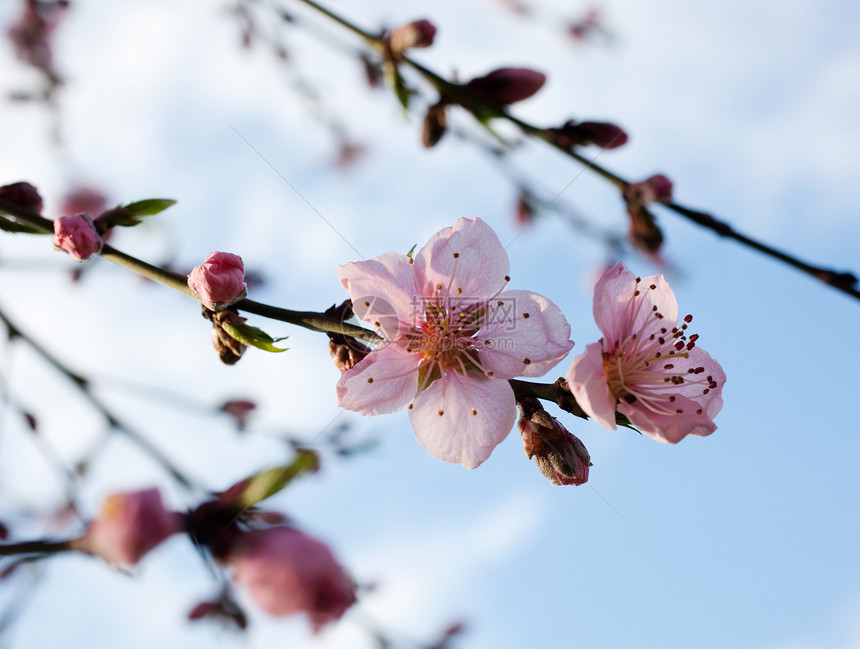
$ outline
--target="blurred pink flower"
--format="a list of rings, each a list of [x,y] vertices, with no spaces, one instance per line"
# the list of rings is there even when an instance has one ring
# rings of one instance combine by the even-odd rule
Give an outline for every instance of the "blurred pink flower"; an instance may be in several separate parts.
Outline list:
[[[21,10],[16,20],[7,30],[7,34],[14,47],[16,56],[19,60],[32,66],[46,70],[50,69],[52,58],[51,40],[56,29],[68,8],[67,0],[49,1],[23,0]]]
[[[212,252],[207,257],[203,264],[196,266],[188,276],[188,285],[195,297],[207,308],[213,311],[222,310],[246,296],[247,290],[244,278],[244,266],[241,258],[235,254],[223,252]]]
[[[90,216],[86,214],[79,214],[75,216],[59,217],[53,221],[54,233],[52,240],[54,247],[67,253],[79,262],[85,261],[101,251],[103,243]]]
[[[491,100],[504,104],[511,104],[528,98],[537,93],[546,81],[546,75],[540,72],[525,68],[502,68],[493,71],[484,76],[470,80],[466,85],[468,89]]]
[[[574,359],[567,376],[571,392],[585,412],[606,429],[616,429],[616,409],[641,431],[659,441],[676,444],[687,435],[706,436],[716,429],[713,419],[722,407],[721,391],[726,378],[721,366],[696,344],[698,334],[688,335],[687,330],[693,316],[685,316],[683,324],[677,326],[678,311],[674,294],[661,275],[638,279],[620,262],[605,272],[595,287],[594,317],[604,337],[598,342],[587,346],[585,352]]]
[[[410,423],[418,441],[436,458],[473,468],[481,464],[510,432],[516,417],[515,398],[508,380],[516,376],[542,376],[571,350],[570,326],[558,308],[547,298],[525,290],[504,291],[510,279],[508,256],[492,229],[479,218],[461,218],[452,226],[435,234],[413,259],[395,252],[340,267],[339,275],[352,300],[355,315],[373,325],[384,342],[340,378],[337,388],[339,406],[367,415],[396,412],[408,404]]]
[[[227,562],[232,565],[234,581],[243,586],[251,598],[258,606],[272,615],[285,616],[303,612],[309,616],[314,631],[319,631],[323,625],[338,620],[355,601],[354,585],[326,545],[293,528],[280,526],[242,533],[235,540],[227,557]]]
[[[105,209],[107,205],[107,197],[101,192],[93,188],[85,186],[78,186],[66,193],[62,200],[60,208],[60,214],[65,215],[84,213],[91,215],[94,218],[99,216]]]
[[[181,515],[164,509],[159,491],[153,487],[142,491],[112,494],[105,499],[100,514],[90,525],[85,536],[85,550],[113,564],[134,565],[147,553],[171,535],[180,531],[182,527]]]

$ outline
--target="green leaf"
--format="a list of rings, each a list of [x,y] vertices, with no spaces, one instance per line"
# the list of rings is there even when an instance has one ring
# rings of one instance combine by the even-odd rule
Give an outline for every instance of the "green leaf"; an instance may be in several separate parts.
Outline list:
[[[131,213],[134,217],[142,217],[155,215],[174,205],[177,201],[172,199],[156,198],[151,199],[145,199],[124,205],[123,208]]]
[[[277,353],[285,351],[289,348],[281,348],[275,347],[273,343],[286,339],[288,337],[277,338],[273,338],[269,335],[260,329],[246,324],[235,324],[224,322],[221,325],[223,330],[233,338],[239,342],[246,345],[255,347],[262,350]]]
[[[642,435],[642,432],[637,429],[630,421],[626,416],[619,412],[616,412],[616,425],[627,428]]]
[[[139,224],[143,217],[155,215],[161,212],[177,202],[171,199],[145,199],[124,205],[118,206],[102,213],[97,219],[97,223],[106,230],[114,226],[131,227]]]
[[[384,64],[384,73],[387,80],[392,87],[399,102],[403,108],[404,112],[408,114],[409,108],[409,103],[412,93],[406,84],[402,76],[396,63],[389,61]]]
[[[239,509],[247,509],[281,491],[295,478],[303,474],[316,471],[319,465],[319,458],[315,452],[305,449],[299,449],[294,459],[290,464],[273,468],[256,473],[248,479],[248,483],[243,491],[236,499],[234,503]]]
[[[417,246],[417,244],[414,244],[411,249],[407,252],[407,256],[410,260],[411,259],[413,258],[413,254]]]
[[[13,233],[38,234],[49,234],[42,230],[1,217],[0,218],[0,230]]]

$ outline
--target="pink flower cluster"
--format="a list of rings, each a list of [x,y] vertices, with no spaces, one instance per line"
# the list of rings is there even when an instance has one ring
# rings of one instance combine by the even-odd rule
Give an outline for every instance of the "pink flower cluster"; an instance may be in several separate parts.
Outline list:
[[[434,235],[413,258],[395,252],[339,267],[340,280],[349,293],[356,315],[373,326],[384,342],[342,375],[337,387],[339,406],[367,415],[395,412],[408,405],[410,423],[418,441],[436,458],[473,468],[481,464],[510,432],[516,417],[515,397],[508,380],[517,376],[539,377],[558,363],[573,346],[568,322],[553,302],[534,292],[505,289],[510,280],[508,256],[492,229],[479,218],[463,218]]]
[[[687,315],[680,324],[675,296],[662,275],[637,278],[620,262],[606,271],[595,287],[594,316],[603,336],[599,342],[588,345],[584,353],[574,359],[567,378],[572,393],[583,410],[599,424],[610,429],[616,429],[616,411],[624,416],[642,432],[662,442],[677,443],[687,435],[706,436],[716,429],[713,419],[722,407],[722,388],[725,382],[725,375],[720,365],[697,345],[698,335],[688,333],[692,316]]]

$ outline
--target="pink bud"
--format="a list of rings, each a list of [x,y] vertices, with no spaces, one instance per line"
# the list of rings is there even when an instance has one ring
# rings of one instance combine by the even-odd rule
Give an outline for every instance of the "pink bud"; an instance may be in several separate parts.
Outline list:
[[[493,71],[484,76],[473,79],[465,85],[468,89],[490,100],[503,104],[509,104],[521,101],[535,94],[545,83],[546,77],[543,73],[525,68],[502,68]]]
[[[647,204],[656,201],[671,201],[672,197],[673,185],[672,181],[664,175],[660,174],[656,174],[641,182],[632,184],[630,188],[631,193],[639,199],[642,203]]]
[[[21,181],[0,187],[0,198],[23,208],[31,210],[40,214],[44,205],[41,197],[36,188],[31,183]]]
[[[242,585],[256,604],[271,615],[284,616],[302,612],[307,614],[315,632],[327,623],[338,620],[355,601],[354,585],[327,546],[295,529],[281,526],[243,533],[236,538],[227,558],[233,569],[233,580]]]
[[[445,106],[445,102],[441,101],[429,107],[422,124],[422,143],[427,148],[432,148],[438,143],[447,131],[447,120]]]
[[[100,514],[90,525],[85,536],[84,547],[89,553],[100,557],[111,564],[134,565],[147,553],[173,534],[181,530],[182,522],[179,514],[167,510],[163,507],[160,493],[156,488],[126,493],[116,493],[108,496],[104,502]]]
[[[247,290],[244,278],[244,266],[240,257],[231,253],[221,252],[212,252],[207,257],[204,263],[194,268],[188,276],[188,285],[192,292],[207,309],[214,311],[221,311],[246,296]]]
[[[406,50],[412,48],[425,48],[432,45],[437,29],[429,20],[423,19],[408,23],[393,30],[389,38],[390,48],[394,54],[401,54]]]
[[[571,119],[560,128],[547,129],[546,135],[549,140],[558,146],[565,149],[592,144],[604,149],[612,149],[624,145],[629,139],[627,133],[620,127],[614,124],[605,122],[587,122],[576,123]]]
[[[103,243],[90,216],[82,213],[75,216],[60,217],[54,220],[54,233],[52,241],[54,247],[67,253],[79,262],[83,262],[101,251]]]
[[[60,209],[60,214],[73,214],[84,213],[92,215],[96,217],[104,211],[107,205],[107,199],[105,195],[99,191],[93,188],[85,186],[79,186],[68,192],[63,198]]]

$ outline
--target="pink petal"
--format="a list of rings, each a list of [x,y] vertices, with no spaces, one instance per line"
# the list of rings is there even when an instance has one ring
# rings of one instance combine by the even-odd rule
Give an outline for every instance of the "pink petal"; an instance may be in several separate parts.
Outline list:
[[[677,321],[677,304],[674,294],[662,275],[646,277],[637,283],[635,275],[627,269],[621,261],[607,270],[595,286],[593,310],[595,321],[609,344],[627,336],[630,332],[639,330],[653,311],[654,305],[663,317],[662,321],[669,324],[670,329]],[[637,289],[641,294],[635,296]],[[656,289],[649,289],[653,285]]]
[[[608,377],[604,369],[603,362],[602,342],[588,344],[584,353],[574,358],[567,375],[568,384],[573,395],[577,402],[588,415],[603,427],[612,430],[616,429],[616,399],[611,393],[608,386]]]
[[[622,400],[618,406],[618,410],[623,414],[643,433],[661,442],[675,444],[688,435],[705,436],[715,431],[716,427],[711,418],[704,414],[697,414],[698,404],[686,397],[678,396],[673,405],[684,412],[665,415],[656,413],[645,408],[638,402],[629,404]]]
[[[429,298],[438,294],[471,304],[492,298],[502,290],[509,279],[509,264],[508,257],[497,236],[487,224],[478,218],[459,218],[454,225],[437,232],[416,255],[414,261],[415,283],[424,296]]]
[[[712,418],[718,414],[723,404],[721,395],[722,387],[726,379],[723,369],[707,352],[697,346],[689,350],[683,350],[689,357],[667,357],[663,365],[654,368],[658,371],[662,370],[668,375],[679,375],[685,378],[684,383],[674,385],[671,394],[690,399],[697,404],[697,409],[701,408],[707,417]],[[670,370],[663,369],[667,363],[675,366]]]
[[[347,290],[353,303],[353,310],[359,318],[375,326],[380,335],[389,340],[394,339],[402,329],[407,328],[413,324],[411,314],[415,312],[416,292],[412,268],[408,256],[390,251],[366,261],[349,263],[339,267],[339,277],[342,284]]]
[[[396,412],[405,407],[416,394],[418,387],[418,374],[417,367],[420,360],[419,356],[413,353],[409,353],[399,346],[393,344],[376,349],[352,368],[342,374],[336,387],[339,406],[365,415],[375,415]]]
[[[504,292],[490,303],[486,317],[486,323],[478,334],[481,344],[479,356],[482,369],[493,372],[494,378],[507,379],[517,376],[542,376],[564,358],[573,346],[570,336],[570,325],[558,307],[544,296],[529,291],[513,290]]]
[[[507,436],[514,424],[516,416],[515,398],[510,384],[504,380],[488,380],[475,375],[467,376],[449,371],[446,376],[434,382],[416,398],[413,406],[409,411],[410,424],[419,443],[430,453],[441,460],[461,464],[469,469],[475,468],[488,458],[495,447]]]

